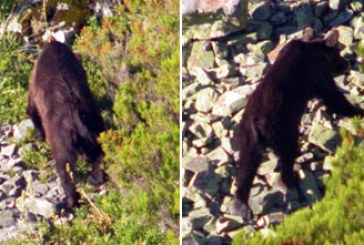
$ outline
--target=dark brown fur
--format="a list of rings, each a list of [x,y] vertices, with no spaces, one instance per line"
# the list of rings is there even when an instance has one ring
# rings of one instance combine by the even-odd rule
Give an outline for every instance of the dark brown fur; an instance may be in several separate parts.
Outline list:
[[[40,54],[33,72],[32,80],[29,89],[29,96],[27,113],[31,118],[35,126],[35,135],[38,140],[46,139],[52,150],[57,166],[57,170],[61,180],[62,186],[66,194],[66,202],[68,206],[73,206],[78,203],[79,196],[65,165],[69,164],[73,172],[78,153],[85,155],[88,161],[93,163],[93,169],[89,181],[93,184],[101,184],[104,180],[103,172],[99,169],[99,165],[102,161],[103,157],[102,149],[96,140],[100,132],[104,131],[104,125],[98,109],[94,101],[90,90],[88,86],[85,72],[80,62],[69,48],[65,44],[53,41],[46,45]]]
[[[252,216],[247,204],[252,183],[260,163],[264,148],[271,147],[280,160],[282,181],[289,188],[296,186],[296,178],[293,171],[294,161],[298,154],[298,126],[308,101],[314,98],[321,98],[331,113],[337,113],[343,116],[364,115],[362,110],[351,105],[337,88],[333,77],[346,71],[349,65],[340,55],[337,46],[338,34],[337,30],[332,30],[325,39],[310,40],[307,36],[300,40],[294,40],[290,42],[280,51],[276,61],[266,74],[250,98],[242,119],[235,136],[240,152],[240,159],[238,163],[236,202],[238,210],[244,217]]]

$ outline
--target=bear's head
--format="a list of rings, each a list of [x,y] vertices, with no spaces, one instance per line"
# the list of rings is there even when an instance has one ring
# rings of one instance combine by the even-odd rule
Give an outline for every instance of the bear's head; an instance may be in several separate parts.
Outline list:
[[[349,70],[350,67],[348,62],[340,55],[340,50],[338,46],[339,42],[339,32],[335,29],[330,30],[323,39],[318,39],[311,41],[309,41],[307,36],[304,40],[309,43],[316,44],[315,55],[317,60],[323,65],[329,69],[331,74],[335,76],[342,74]]]

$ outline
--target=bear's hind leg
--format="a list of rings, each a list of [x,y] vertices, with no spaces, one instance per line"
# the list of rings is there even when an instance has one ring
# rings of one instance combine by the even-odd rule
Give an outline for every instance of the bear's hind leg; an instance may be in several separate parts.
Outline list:
[[[76,152],[72,149],[72,145],[68,142],[64,142],[58,141],[57,147],[51,146],[54,151],[54,158],[56,162],[56,166],[58,174],[60,178],[62,187],[65,192],[66,196],[66,205],[69,207],[77,206],[80,198],[80,194],[76,192],[76,189],[71,176],[74,172],[74,169],[76,161]],[[52,143],[57,143],[56,141]]]
[[[279,157],[281,165],[281,177],[283,182],[286,186],[288,188],[293,188],[297,186],[297,178],[293,170],[295,160],[298,154],[298,136],[297,138],[290,135],[289,136],[282,134],[279,141],[273,146],[273,150],[278,157]]]
[[[105,172],[100,168],[100,164],[103,164],[103,160],[104,154],[100,146],[100,145],[95,142],[83,142],[83,151],[86,156],[87,160],[88,163],[92,163],[92,170],[87,179],[89,184],[95,186],[101,185],[107,181],[107,176]]]
[[[35,133],[35,138],[40,141],[44,141],[45,139],[45,135],[43,127],[40,116],[37,109],[34,104],[33,100],[29,97],[28,101],[27,114],[31,119],[34,125]]]
[[[251,210],[249,208],[248,201],[250,193],[251,188],[259,165],[261,160],[262,150],[257,144],[252,146],[242,148],[241,151],[239,163],[237,170],[237,189],[236,194],[235,209],[246,219],[250,219],[252,216]]]

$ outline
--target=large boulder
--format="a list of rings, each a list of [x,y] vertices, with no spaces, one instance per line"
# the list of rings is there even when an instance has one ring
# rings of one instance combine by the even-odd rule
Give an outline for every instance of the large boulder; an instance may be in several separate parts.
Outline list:
[[[214,1],[204,0],[182,0],[181,10],[182,12],[183,33],[185,38],[202,39],[208,39],[221,37],[240,30],[244,29],[246,22],[246,18],[247,0],[218,0]]]

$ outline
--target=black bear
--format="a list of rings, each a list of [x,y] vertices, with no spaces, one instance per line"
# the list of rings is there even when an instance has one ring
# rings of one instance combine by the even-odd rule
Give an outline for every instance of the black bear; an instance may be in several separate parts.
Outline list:
[[[86,156],[88,162],[92,162],[93,166],[91,174],[88,179],[89,183],[95,185],[101,184],[106,180],[103,171],[99,168],[99,164],[103,161],[103,152],[96,140],[100,132],[104,131],[104,123],[88,86],[86,75],[81,63],[70,49],[66,45],[56,41],[52,41],[46,45],[39,56],[33,72],[31,82],[29,88],[29,94],[27,112],[34,124],[35,128],[35,137],[39,140],[46,140],[51,147],[61,181],[61,183],[66,195],[66,204],[70,207],[77,205],[80,197],[76,191],[75,186],[67,170],[68,163],[71,171],[74,171],[78,153]]]
[[[322,99],[329,112],[347,116],[364,115],[364,111],[351,105],[337,88],[333,77],[348,70],[349,65],[340,55],[338,47],[339,32],[335,29],[330,31],[325,38],[313,39],[312,30],[308,29],[301,40],[293,40],[283,47],[279,53],[274,63],[267,72],[249,99],[242,120],[238,126],[234,136],[240,154],[240,158],[237,164],[237,180],[236,205],[237,211],[247,218],[252,216],[248,204],[248,200],[252,183],[260,163],[264,149],[270,147],[279,158],[280,162],[282,181],[289,188],[295,187],[297,181],[293,169],[294,161],[298,154],[298,126],[309,99],[318,98]]]

